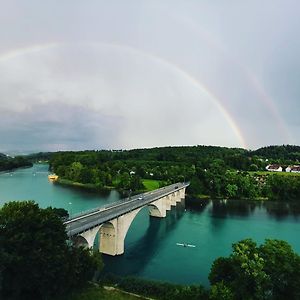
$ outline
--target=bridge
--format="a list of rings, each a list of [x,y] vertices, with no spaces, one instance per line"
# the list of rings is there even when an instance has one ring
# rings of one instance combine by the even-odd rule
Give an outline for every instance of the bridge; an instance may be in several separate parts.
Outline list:
[[[112,204],[94,209],[76,216],[64,222],[68,236],[77,245],[85,245],[92,248],[98,231],[100,235],[99,250],[102,253],[114,256],[123,254],[125,237],[132,222],[140,210],[147,206],[149,209],[149,216],[161,218],[166,217],[166,212],[175,206],[185,198],[185,190],[189,183],[177,183],[152,191],[126,198]]]

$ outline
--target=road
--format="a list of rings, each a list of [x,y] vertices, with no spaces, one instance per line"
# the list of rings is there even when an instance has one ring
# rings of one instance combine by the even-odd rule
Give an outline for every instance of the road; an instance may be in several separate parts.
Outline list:
[[[94,227],[98,225],[106,222],[136,209],[144,206],[167,195],[179,190],[189,185],[189,183],[176,183],[156,190],[133,196],[130,198],[126,198],[114,203],[107,206],[100,207],[91,211],[68,220],[69,221],[64,222],[69,237],[78,234]]]

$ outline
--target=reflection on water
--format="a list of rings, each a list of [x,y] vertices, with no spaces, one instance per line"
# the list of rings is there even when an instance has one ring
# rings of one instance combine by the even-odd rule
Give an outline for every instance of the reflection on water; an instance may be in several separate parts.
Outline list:
[[[300,217],[300,199],[299,203],[295,202],[283,202],[261,201],[234,200],[221,199],[215,200],[201,199],[194,201],[187,201],[186,208],[192,211],[195,211],[199,213],[203,212],[208,207],[210,212],[213,217],[218,218],[225,218],[235,216],[244,217],[248,217],[254,214],[264,213],[266,212],[270,217],[274,217],[279,220],[285,218],[292,217],[296,218]]]
[[[274,202],[264,202],[266,203],[262,203],[262,205],[269,215],[279,220],[292,217],[296,219],[297,220],[299,220],[300,216],[300,204],[298,203],[294,203]]]
[[[105,263],[104,273],[116,273],[119,275],[136,275],[142,272],[148,261],[150,261],[157,253],[160,247],[161,242],[163,241],[165,237],[175,231],[178,224],[184,213],[184,205],[180,204],[176,208],[174,207],[168,213],[168,217],[164,218],[160,218],[150,217],[148,213],[148,208],[143,208],[133,221],[125,239],[125,253],[120,256],[112,257],[108,255],[103,255],[104,265]],[[146,227],[145,232],[137,230]]]
[[[247,217],[253,213],[255,209],[256,205],[254,202],[249,202],[234,200],[215,200],[211,201],[212,205],[211,209],[211,213],[213,217],[218,217],[222,218],[234,216]]]

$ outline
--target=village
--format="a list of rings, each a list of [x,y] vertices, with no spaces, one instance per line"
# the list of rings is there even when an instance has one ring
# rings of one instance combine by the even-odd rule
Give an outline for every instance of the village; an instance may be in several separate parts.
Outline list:
[[[272,172],[285,172],[296,173],[300,173],[300,166],[298,165],[294,165],[285,167],[278,164],[270,164],[266,166],[266,170]]]

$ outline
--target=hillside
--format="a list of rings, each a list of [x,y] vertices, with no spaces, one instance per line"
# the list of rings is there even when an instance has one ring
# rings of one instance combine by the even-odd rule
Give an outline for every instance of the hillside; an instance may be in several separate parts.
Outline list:
[[[270,159],[286,161],[289,160],[296,161],[300,162],[300,146],[290,145],[282,145],[280,146],[271,146],[263,147],[251,152],[251,156],[255,155]]]
[[[12,157],[6,156],[5,154],[1,153],[0,154],[0,171],[7,171],[15,169],[21,167],[28,167],[32,166],[32,163],[26,158],[22,156]]]

